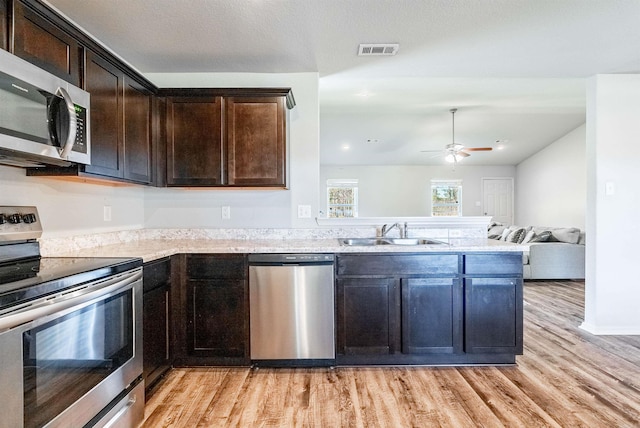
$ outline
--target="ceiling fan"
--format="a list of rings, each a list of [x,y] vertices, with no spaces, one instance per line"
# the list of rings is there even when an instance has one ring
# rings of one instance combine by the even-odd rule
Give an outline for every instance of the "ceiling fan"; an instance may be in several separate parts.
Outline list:
[[[453,108],[449,110],[452,115],[452,142],[446,145],[443,152],[446,162],[455,163],[465,158],[471,156],[469,152],[478,151],[492,151],[492,147],[466,147],[461,144],[455,142],[455,115],[457,108]],[[438,156],[442,155],[442,150],[425,150],[421,152],[439,152]]]

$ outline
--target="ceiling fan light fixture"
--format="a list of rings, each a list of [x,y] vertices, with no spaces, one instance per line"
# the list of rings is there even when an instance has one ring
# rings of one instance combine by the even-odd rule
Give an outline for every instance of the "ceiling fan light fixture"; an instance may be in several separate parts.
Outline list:
[[[460,161],[469,156],[471,156],[469,154],[465,152],[460,151],[458,152],[452,152],[448,153],[445,157],[445,161],[451,163],[456,163]]]

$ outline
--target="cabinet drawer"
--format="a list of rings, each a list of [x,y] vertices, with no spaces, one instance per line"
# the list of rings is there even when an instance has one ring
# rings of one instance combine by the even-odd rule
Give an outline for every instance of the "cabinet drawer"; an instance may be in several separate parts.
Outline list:
[[[464,274],[479,274],[500,275],[505,274],[522,276],[523,268],[522,253],[506,253],[491,253],[469,254],[465,255]]]
[[[411,254],[409,255],[340,255],[337,259],[337,275],[397,275],[457,275],[459,271],[459,254]]]
[[[245,257],[244,255],[189,255],[187,258],[187,274],[188,278],[197,279],[245,279],[247,275]]]
[[[171,275],[171,266],[169,257],[155,261],[145,263],[143,269],[143,291],[146,292],[150,291],[169,282]]]

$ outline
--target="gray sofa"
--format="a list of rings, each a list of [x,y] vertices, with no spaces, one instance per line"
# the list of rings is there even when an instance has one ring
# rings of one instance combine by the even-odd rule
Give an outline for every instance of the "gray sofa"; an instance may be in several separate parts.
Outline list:
[[[529,248],[523,254],[523,273],[524,279],[536,280],[585,279],[585,234],[577,228],[563,228],[532,226],[523,227],[519,226],[507,226],[491,224],[488,233],[490,239],[498,239],[520,245]]]

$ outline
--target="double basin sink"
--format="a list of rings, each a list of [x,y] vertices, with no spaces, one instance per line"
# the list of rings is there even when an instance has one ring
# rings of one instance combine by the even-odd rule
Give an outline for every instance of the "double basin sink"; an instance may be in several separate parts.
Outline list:
[[[436,240],[421,238],[395,238],[377,237],[375,238],[348,238],[340,240],[341,245],[350,246],[367,246],[390,245],[406,245],[410,246],[425,245],[447,245],[446,242]]]

